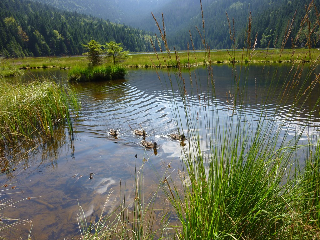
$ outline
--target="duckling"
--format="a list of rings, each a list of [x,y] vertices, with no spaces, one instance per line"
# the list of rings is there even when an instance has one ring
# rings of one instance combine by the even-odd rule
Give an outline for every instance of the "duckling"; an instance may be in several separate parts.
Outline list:
[[[137,130],[134,130],[135,135],[141,136],[145,137],[146,135],[146,134],[145,130],[141,130],[135,129]]]
[[[172,133],[171,135],[170,133],[170,137],[174,140],[178,140],[183,141],[186,139],[184,134],[179,135],[179,134]]]
[[[157,147],[157,143],[155,142],[151,143],[153,142],[149,142],[145,140],[142,140],[141,143],[145,148],[149,148],[152,149],[150,148],[156,149]]]
[[[109,132],[110,135],[114,137],[117,137],[118,133],[118,130],[110,129]]]

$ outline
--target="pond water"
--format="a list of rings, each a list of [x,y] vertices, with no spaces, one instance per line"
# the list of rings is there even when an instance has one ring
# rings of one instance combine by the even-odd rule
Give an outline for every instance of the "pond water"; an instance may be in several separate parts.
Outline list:
[[[100,216],[103,206],[109,211],[115,208],[125,193],[127,203],[134,200],[136,170],[143,175],[144,183],[143,188],[147,199],[155,192],[162,175],[177,177],[178,169],[183,169],[181,158],[185,152],[192,152],[194,143],[198,138],[203,152],[210,152],[209,140],[217,142],[218,128],[235,128],[239,121],[252,130],[256,127],[262,112],[291,136],[296,136],[299,131],[303,131],[302,141],[309,139],[316,141],[318,137],[320,124],[318,94],[312,94],[304,104],[294,103],[299,93],[299,87],[308,76],[308,66],[301,73],[299,68],[291,70],[291,66],[256,66],[232,68],[226,65],[212,67],[212,71],[202,68],[193,69],[190,73],[188,71],[180,73],[174,70],[130,70],[125,79],[98,83],[81,83],[73,85],[79,96],[82,106],[81,112],[74,122],[74,133],[71,137],[64,127],[57,128],[53,141],[40,146],[10,174],[0,176],[2,201],[13,201],[1,210],[1,216],[7,222],[17,222],[17,226],[6,230],[11,239],[21,236],[25,239],[30,229],[30,223],[22,221],[32,220],[31,236],[35,239],[61,239],[79,236],[78,215],[83,215],[78,207],[81,206],[88,221],[94,221]],[[30,77],[35,78],[48,77],[65,85],[67,73],[63,71],[36,71],[25,74],[25,82]],[[146,140],[159,143],[157,151],[147,150],[141,145],[142,138],[134,134],[133,129],[144,129],[147,134]],[[188,139],[182,144],[170,138],[169,133],[184,133]],[[158,210],[166,207],[159,192],[157,206]],[[109,135],[109,129],[119,129],[119,136],[115,138]],[[317,73],[316,69],[306,84],[312,83]],[[109,201],[104,203],[111,192]],[[315,92],[319,92],[316,85]]]

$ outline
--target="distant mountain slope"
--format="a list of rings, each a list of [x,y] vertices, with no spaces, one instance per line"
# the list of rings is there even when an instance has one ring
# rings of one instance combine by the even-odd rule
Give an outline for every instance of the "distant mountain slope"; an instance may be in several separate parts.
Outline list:
[[[291,33],[285,45],[287,47],[291,47],[291,38],[296,36],[300,28],[301,21],[305,14],[306,10],[305,6],[308,6],[311,0],[217,0],[204,7],[205,30],[206,42],[211,48],[231,48],[232,43],[229,32],[229,24],[227,20],[226,12],[227,12],[231,23],[231,28],[233,28],[233,18],[235,22],[236,43],[238,48],[246,47],[248,22],[250,11],[252,15],[251,40],[252,46],[254,42],[256,34],[258,34],[257,47],[267,47],[270,41],[270,47],[281,47],[283,38],[285,37],[285,32],[289,22],[295,17]],[[185,49],[188,43],[191,45],[188,31],[191,30],[193,37],[193,41],[197,49],[201,48],[202,44],[201,40],[195,26],[197,26],[202,32],[202,22],[200,10],[197,16],[193,17],[189,23],[183,28],[168,37],[170,45],[174,46],[178,49]],[[315,24],[315,9],[310,10],[310,18]],[[315,6],[320,10],[320,0],[314,0]],[[301,39],[299,44],[304,45],[306,40]],[[319,25],[314,31],[319,31]],[[320,46],[318,43],[313,46]]]
[[[162,27],[161,13],[164,15],[167,36],[170,48],[185,49],[191,45],[189,31],[191,31],[195,48],[199,49],[203,48],[202,42],[198,32],[194,26],[197,26],[202,35],[206,37],[206,43],[211,49],[232,48],[229,32],[229,25],[226,15],[227,11],[232,26],[233,18],[235,23],[235,35],[237,48],[247,47],[247,33],[249,13],[252,12],[251,39],[251,46],[254,45],[256,33],[258,37],[256,47],[281,47],[283,39],[286,35],[286,28],[295,15],[295,20],[285,42],[285,47],[292,47],[292,38],[296,36],[300,28],[301,20],[305,14],[305,8],[312,0],[202,0],[205,23],[205,35],[202,31],[202,20],[199,0],[59,0],[32,0],[46,2],[72,12],[58,12],[53,8],[25,0],[0,0],[0,54],[13,56],[36,55],[78,54],[84,52],[82,44],[93,38],[102,43],[112,40],[123,43],[126,48],[131,51],[139,51],[152,50],[149,43],[149,39],[144,32],[121,25],[114,24],[103,20],[78,14],[74,12],[93,13],[102,17],[103,14],[112,16],[119,21],[126,19],[130,25],[158,33],[155,23],[150,13],[145,13],[151,9]],[[304,25],[300,35],[300,39],[296,42],[298,46],[306,46],[309,40],[307,35],[308,27]],[[319,26],[311,24],[313,32],[312,40],[313,46],[319,47],[319,41],[314,37],[320,35]],[[316,22],[316,11],[313,7],[309,13],[311,22]],[[314,0],[315,6],[320,10],[320,0]]]
[[[103,20],[75,13],[58,11],[57,9],[42,4],[24,0],[0,0],[0,54],[6,56],[14,57],[33,56],[61,55],[63,54],[72,55],[84,53],[83,45],[92,39],[96,40],[102,44],[112,40],[123,44],[126,49],[132,51],[141,51],[152,50],[149,42],[149,38],[143,31],[134,29],[123,25],[116,24]]]
[[[136,22],[140,19],[142,19],[149,15],[151,11],[161,7],[167,3],[172,0],[89,0],[31,0],[34,1],[41,2],[55,7],[64,10],[68,11],[81,13],[98,17],[118,23],[123,23],[127,25],[133,26],[132,22]]]
[[[154,10],[153,13],[157,19],[157,20],[162,27],[162,14],[164,15],[166,31],[169,35],[182,29],[186,27],[199,15],[201,11],[200,4],[199,0],[171,0],[170,2],[164,5],[160,8]],[[135,26],[145,30],[154,32],[158,32],[157,25],[156,27],[155,22],[150,12],[148,16],[143,19],[138,20],[133,22],[133,26]],[[202,0],[202,5],[205,10],[212,2],[216,2],[218,0]]]
[[[261,47],[280,47],[284,42],[286,47],[292,47],[292,39],[295,39],[298,35],[297,47],[302,47],[306,46],[307,42],[308,23],[304,21],[310,19],[310,27],[314,32],[311,37],[313,47],[319,47],[319,38],[320,34],[319,21],[320,0],[282,0],[281,6],[272,5],[268,10],[260,14],[253,19],[252,30],[253,32],[258,34],[258,46]],[[291,23],[293,22],[291,29],[289,28],[291,33],[287,36],[287,30]],[[238,39],[240,45],[244,40],[244,35]],[[312,7],[308,8],[311,2],[315,5]],[[308,16],[305,20],[305,16]],[[307,10],[308,14],[306,15]]]

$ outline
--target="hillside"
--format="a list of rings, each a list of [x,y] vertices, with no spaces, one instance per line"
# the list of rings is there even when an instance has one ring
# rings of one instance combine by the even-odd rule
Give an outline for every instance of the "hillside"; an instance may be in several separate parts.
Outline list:
[[[297,34],[302,19],[305,13],[305,6],[309,4],[312,0],[202,0],[205,23],[205,31],[206,43],[212,48],[220,49],[223,48],[231,48],[232,44],[229,32],[229,24],[227,20],[226,11],[230,19],[231,25],[234,18],[236,44],[239,49],[247,46],[247,36],[246,32],[248,24],[248,20],[250,12],[252,17],[251,34],[251,42],[254,42],[256,34],[258,34],[257,43],[256,47],[281,47],[283,38],[288,24],[295,14],[295,19],[292,30],[291,35],[285,45],[287,47],[291,47],[291,38]],[[47,3],[69,11],[76,11],[97,16],[126,24],[147,31],[158,33],[157,27],[151,15],[151,10],[161,25],[162,25],[161,15],[164,14],[165,23],[168,40],[171,47],[175,46],[178,49],[186,49],[188,43],[190,44],[189,30],[191,30],[195,47],[198,49],[202,49],[202,41],[195,27],[202,28],[202,20],[199,0],[93,0],[89,2],[84,0],[33,0]],[[306,40],[301,39],[298,46],[305,46]],[[320,0],[314,0],[315,5],[320,9]]]
[[[164,14],[167,37],[170,48],[185,49],[191,45],[189,29],[193,37],[193,43],[196,49],[203,49],[203,45],[195,26],[198,26],[208,45],[212,49],[220,49],[233,47],[229,32],[229,25],[226,15],[227,11],[231,24],[234,18],[235,40],[237,48],[246,48],[248,40],[247,31],[250,12],[252,17],[250,45],[254,45],[256,33],[257,37],[256,47],[292,47],[292,41],[299,32],[299,39],[294,43],[299,47],[306,47],[310,41],[314,47],[319,47],[319,43],[315,38],[320,32],[316,19],[316,9],[320,9],[320,0],[313,0],[316,7],[309,9],[309,21],[316,24],[310,24],[311,38],[308,38],[308,23],[300,24],[310,0],[202,0],[205,23],[205,35],[202,31],[202,19],[199,1],[193,0],[152,0],[148,6],[147,0],[125,0],[126,2],[115,0],[105,0],[105,10],[101,5],[104,0],[94,0],[90,2],[83,0],[52,0],[51,5],[58,5],[67,11],[58,10],[54,7],[25,0],[0,0],[0,55],[15,57],[28,56],[71,55],[84,53],[83,45],[93,38],[102,44],[108,41],[114,40],[123,44],[126,50],[133,51],[152,51],[149,41],[150,36],[146,32],[123,25],[112,23],[108,21],[74,12],[75,11],[90,13],[101,7],[101,13],[112,14],[120,19],[123,13],[130,20],[130,6],[138,11],[131,14],[140,14],[139,18],[131,17],[131,25],[150,31],[159,33],[151,14],[147,16],[142,13],[153,9],[156,17],[162,26],[161,14]],[[286,32],[287,25],[294,19],[289,36]],[[44,2],[49,0],[36,0]],[[301,25],[303,31],[299,31]]]
[[[104,19],[112,22],[121,23],[132,26],[140,27],[133,23],[139,22],[140,19],[144,19],[145,17],[150,16],[150,12],[161,7],[172,0],[89,0],[91,1],[85,0],[31,0],[34,1],[44,3],[60,9],[72,12],[76,12],[84,14],[90,15]]]
[[[100,19],[76,13],[59,11],[55,8],[45,5],[25,0],[0,0],[0,54],[7,57],[41,56],[58,55],[74,55],[84,53],[83,45],[92,39],[94,39],[103,44],[112,40],[123,44],[125,49],[131,51],[143,51],[152,50],[149,42],[149,38],[145,32],[122,25],[116,24]]]
[[[232,47],[232,41],[230,40],[229,25],[226,14],[227,11],[230,21],[231,27],[233,30],[233,18],[235,23],[235,38],[237,48],[242,48],[247,46],[247,33],[250,11],[252,16],[251,35],[251,47],[255,41],[256,34],[258,34],[257,43],[256,47],[281,47],[283,40],[286,35],[286,29],[289,23],[294,19],[290,35],[285,43],[284,47],[291,47],[291,38],[295,38],[299,31],[301,22],[306,12],[306,7],[310,4],[311,0],[227,0],[219,1],[217,0],[204,7],[205,30],[206,42],[210,47],[219,49]],[[198,15],[192,18],[190,22],[180,30],[168,36],[171,47],[174,46],[178,49],[185,49],[190,40],[188,31],[191,30],[193,37],[193,41],[197,49],[202,47],[201,39],[195,27],[196,25],[202,32],[202,21],[200,9]],[[309,14],[311,22],[316,23],[315,12],[315,8],[311,8]],[[299,46],[304,46],[306,41],[306,36],[300,35]],[[314,0],[315,7],[320,8],[320,0]],[[315,26],[314,35],[319,31],[319,26]],[[320,46],[317,42],[313,46]]]

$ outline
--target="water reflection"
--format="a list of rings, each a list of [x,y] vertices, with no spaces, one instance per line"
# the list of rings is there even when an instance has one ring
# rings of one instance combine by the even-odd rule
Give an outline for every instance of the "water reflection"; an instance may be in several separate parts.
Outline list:
[[[40,168],[44,167],[48,165],[54,168],[57,164],[56,161],[60,156],[61,148],[66,146],[69,142],[71,137],[69,133],[64,124],[59,124],[61,125],[55,126],[52,137],[48,137],[44,136],[34,135],[32,139],[21,139],[14,142],[6,143],[2,146],[0,146],[0,153],[2,161],[0,161],[0,166],[2,170],[2,173],[6,173],[8,178],[13,178],[20,174],[20,173],[34,164],[34,156],[36,155],[40,160],[38,164]],[[74,149],[71,140],[71,149],[75,150]]]
[[[192,81],[187,81],[190,77],[189,73],[182,73],[182,77],[186,82],[185,86],[174,73],[169,77],[167,71],[159,71],[161,82],[155,72],[143,70],[131,71],[128,77],[129,81],[116,81],[95,85],[84,85],[78,88],[80,95],[85,96],[83,102],[85,114],[80,125],[86,128],[99,137],[108,137],[107,133],[108,129],[119,129],[120,133],[117,140],[129,145],[138,145],[138,139],[132,134],[133,129],[142,128],[148,133],[148,140],[160,142],[160,146],[168,141],[168,134],[178,131],[183,131],[187,134],[187,129],[191,130],[186,121],[186,113],[191,120],[195,120],[191,128],[195,131],[202,129],[213,129],[216,125],[233,120],[235,123],[238,114],[246,115],[244,121],[258,121],[262,110],[270,119],[274,119],[277,113],[277,121],[290,123],[293,132],[307,120],[316,128],[319,124],[319,111],[313,108],[319,109],[317,102],[318,94],[312,94],[302,106],[303,99],[296,103],[293,102],[302,84],[306,85],[313,81],[314,76],[303,83],[304,76],[308,71],[299,68],[291,70],[291,66],[283,66],[276,68],[272,66],[265,67],[261,66],[240,67],[233,69],[228,66],[224,65],[215,67],[212,72],[212,77],[208,76],[207,69],[196,69],[191,73]],[[292,78],[301,71],[302,76],[297,84],[291,83]],[[284,87],[287,83],[291,87],[290,92],[283,97]],[[91,94],[93,93],[97,96],[104,96],[98,100]],[[88,99],[88,95],[92,95],[93,99]],[[176,154],[180,153],[179,147]],[[185,96],[182,92],[188,93]]]
[[[319,107],[317,94],[313,95],[303,104],[292,104],[302,83],[291,83],[295,75],[301,71],[297,68],[290,71],[290,66],[273,67],[253,66],[232,68],[225,65],[213,67],[211,77],[206,69],[198,68],[191,72],[192,82],[188,72],[183,72],[179,79],[179,72],[172,71],[170,79],[167,71],[141,70],[130,71],[126,79],[113,81],[94,83],[80,83],[72,85],[78,93],[82,106],[82,111],[74,125],[75,133],[73,142],[64,127],[56,129],[54,138],[39,145],[31,145],[29,149],[35,149],[34,154],[21,158],[19,154],[23,152],[18,146],[6,155],[0,155],[2,159],[7,158],[17,163],[21,159],[29,159],[16,166],[17,171],[10,173],[10,177],[1,175],[1,185],[14,184],[18,189],[12,189],[19,192],[15,195],[1,195],[1,197],[13,197],[17,200],[31,198],[19,203],[15,209],[6,209],[1,213],[17,219],[33,219],[33,235],[38,239],[59,239],[79,234],[76,218],[79,212],[78,203],[82,206],[88,221],[94,221],[100,214],[103,206],[107,206],[108,211],[114,209],[124,193],[128,202],[134,199],[135,170],[144,164],[143,173],[146,184],[145,189],[148,193],[153,192],[158,183],[158,175],[170,165],[171,170],[181,167],[180,157],[186,152],[192,150],[193,141],[199,143],[204,151],[209,150],[212,145],[217,146],[222,139],[217,138],[225,128],[235,128],[239,122],[249,130],[256,128],[262,113],[278,125],[287,124],[282,126],[284,130],[288,129],[293,138],[302,125],[307,121],[305,138],[317,137],[319,126]],[[135,134],[134,129],[146,130],[145,140],[158,143],[157,153],[140,145],[143,137]],[[172,133],[184,134],[187,139],[181,142],[170,137]],[[285,83],[290,83],[290,94],[283,95]],[[119,131],[116,138],[109,134],[111,128]],[[106,205],[105,200],[112,190],[112,197]],[[316,76],[314,74],[305,84],[310,84]],[[63,73],[57,81],[65,82]],[[119,186],[122,181],[122,196]],[[300,79],[304,79],[304,69]]]

